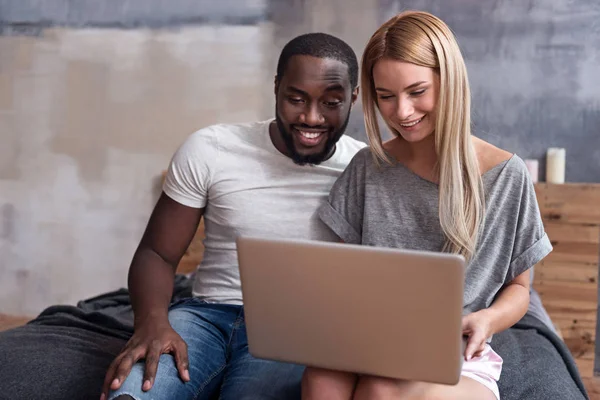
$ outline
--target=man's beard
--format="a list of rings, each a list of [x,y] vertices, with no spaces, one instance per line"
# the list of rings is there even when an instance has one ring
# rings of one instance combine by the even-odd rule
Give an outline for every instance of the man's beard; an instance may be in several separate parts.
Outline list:
[[[317,165],[321,163],[330,157],[335,148],[336,144],[344,133],[349,122],[350,110],[344,122],[338,131],[331,133],[327,132],[328,137],[323,151],[316,154],[303,155],[298,153],[294,144],[293,135],[284,125],[276,109],[276,121],[280,134],[293,162],[299,165],[304,165],[308,164]]]

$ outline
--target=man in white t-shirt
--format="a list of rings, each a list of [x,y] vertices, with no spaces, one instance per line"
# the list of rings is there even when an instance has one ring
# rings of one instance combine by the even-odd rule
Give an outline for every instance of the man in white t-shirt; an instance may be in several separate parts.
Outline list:
[[[300,397],[301,366],[256,359],[248,353],[235,241],[238,234],[325,240],[337,240],[315,215],[319,205],[326,198],[332,185],[358,150],[366,145],[344,135],[352,106],[357,98],[358,63],[354,52],[344,41],[326,34],[314,33],[296,37],[285,46],[280,56],[275,79],[276,118],[268,121],[231,125],[216,125],[199,130],[187,139],[173,157],[163,189],[130,267],[129,286],[135,317],[135,334],[107,371],[102,399],[212,399],[220,395],[219,399],[291,399]],[[170,306],[176,266],[190,243],[203,216],[206,236],[204,256],[195,276],[192,298]]]

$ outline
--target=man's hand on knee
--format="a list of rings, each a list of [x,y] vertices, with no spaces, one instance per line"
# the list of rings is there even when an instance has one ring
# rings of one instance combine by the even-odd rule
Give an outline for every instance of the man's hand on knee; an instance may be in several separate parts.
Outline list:
[[[141,360],[145,360],[145,369],[142,390],[147,391],[152,388],[156,375],[159,359],[162,354],[171,353],[175,360],[180,377],[186,382],[190,380],[188,368],[189,366],[187,346],[181,337],[176,333],[167,321],[163,322],[150,321],[146,324],[140,325],[123,350],[111,364],[106,375],[102,389],[101,400],[106,400],[109,390],[118,390],[129,374],[134,364]]]

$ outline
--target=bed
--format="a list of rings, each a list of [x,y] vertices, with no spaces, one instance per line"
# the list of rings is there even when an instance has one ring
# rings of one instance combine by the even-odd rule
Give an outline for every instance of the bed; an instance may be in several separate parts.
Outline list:
[[[503,400],[525,399],[529,400],[566,399],[571,400],[595,398],[595,381],[593,377],[593,356],[595,348],[596,298],[589,298],[591,291],[597,290],[596,282],[589,282],[590,274],[597,274],[598,240],[600,236],[600,211],[596,222],[599,234],[595,237],[589,232],[590,220],[588,213],[582,217],[582,204],[572,207],[572,198],[584,197],[583,203],[599,200],[593,204],[600,204],[600,186],[591,190],[573,186],[565,196],[565,187],[558,188],[548,185],[538,185],[536,189],[543,217],[556,252],[535,268],[534,283],[529,310],[525,317],[511,329],[494,336],[492,344],[497,352],[505,359],[505,367],[499,384]],[[0,316],[0,348],[3,360],[0,370],[0,398],[23,399],[38,398],[42,392],[45,399],[86,398],[97,399],[105,370],[133,332],[131,307],[127,290],[123,288],[79,302],[76,306],[55,305],[48,308],[35,318]],[[179,266],[172,300],[191,296],[191,276],[203,254],[204,227],[201,223],[195,237]],[[579,246],[577,240],[595,245],[595,258],[583,251],[592,252],[592,246]],[[585,267],[578,277],[574,278],[572,272],[582,261]],[[573,279],[588,280],[586,285],[573,285]],[[594,301],[583,308],[590,311],[582,315],[581,306],[587,300]],[[581,234],[577,224],[581,225],[588,234]]]

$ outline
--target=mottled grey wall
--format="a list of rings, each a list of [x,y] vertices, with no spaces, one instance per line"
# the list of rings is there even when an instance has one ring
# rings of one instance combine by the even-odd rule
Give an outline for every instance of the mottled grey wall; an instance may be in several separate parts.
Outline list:
[[[545,152],[548,147],[565,147],[567,156],[566,180],[577,182],[600,182],[600,0],[454,0],[450,1],[420,0],[403,1],[381,0],[381,22],[403,9],[418,9],[430,11],[445,20],[456,34],[467,62],[472,87],[475,132],[483,138],[522,157],[540,159],[540,176],[545,177]]]
[[[600,59],[599,6],[592,0],[547,0],[543,2],[496,0],[391,1],[377,0],[0,0],[0,98],[0,311],[34,314],[49,304],[69,303],[125,285],[130,261],[157,196],[161,174],[176,147],[194,130],[218,122],[237,122],[272,117],[274,108],[273,79],[277,59],[283,44],[298,34],[313,31],[329,32],[346,40],[361,57],[364,45],[376,27],[402,8],[427,9],[442,17],[456,31],[468,62],[473,89],[476,132],[486,139],[525,158],[542,158],[547,146],[567,147],[567,180],[600,182]],[[360,102],[352,113],[349,135],[365,140]]]
[[[72,304],[82,299],[126,285],[128,266],[160,190],[160,178],[177,146],[193,131],[214,123],[252,121],[272,117],[274,108],[273,81],[277,59],[282,46],[293,37],[303,32],[325,30],[345,38],[355,48],[360,48],[377,23],[377,0],[365,0],[349,8],[345,0],[313,0],[274,2],[258,1],[218,2],[219,8],[205,8],[206,2],[170,2],[172,8],[159,7],[167,1],[98,1],[98,12],[87,2],[17,1],[0,3],[2,33],[0,37],[0,312],[34,315],[50,304]],[[104,4],[122,4],[116,18],[137,23],[108,24],[101,16],[111,12]],[[153,4],[153,19],[130,18],[131,10],[146,9],[146,4]],[[52,19],[52,5],[63,4],[61,15],[74,19]],[[353,134],[360,135],[360,112],[354,113]],[[253,18],[238,18],[242,9]],[[359,27],[348,23],[363,18]],[[185,20],[174,18],[174,14],[190,17]]]
[[[317,23],[321,8],[333,8],[321,0],[140,0],[105,1],[89,0],[0,0],[0,26],[5,33],[34,33],[44,26],[63,25],[75,27],[103,26],[131,28],[140,27],[169,27],[185,24],[253,24],[268,20],[281,30],[273,42],[278,45],[300,31],[294,28],[315,28],[344,36],[341,32],[378,25],[394,14],[404,9],[420,9],[430,11],[444,19],[456,33],[467,61],[473,90],[475,133],[501,147],[527,158],[540,159],[540,178],[544,178],[545,151],[549,147],[565,147],[567,151],[567,181],[600,182],[600,0],[549,0],[545,1],[521,0],[394,0],[330,2],[347,11],[331,18],[325,23]],[[367,3],[376,19],[360,14],[353,21],[340,18],[353,8],[364,10]],[[362,138],[360,114],[356,112],[352,119],[350,134]],[[365,32],[364,40],[352,43],[359,55],[369,35]]]
[[[139,27],[167,27],[184,24],[213,23],[227,24],[231,23],[244,24],[256,23],[265,19],[267,0],[74,0],[0,0],[0,22],[15,28],[59,26],[82,27],[94,26],[132,28]]]

